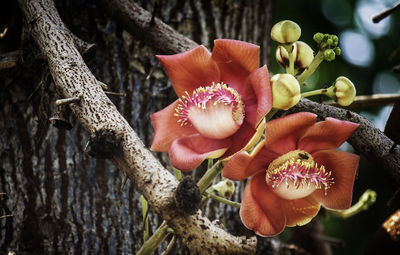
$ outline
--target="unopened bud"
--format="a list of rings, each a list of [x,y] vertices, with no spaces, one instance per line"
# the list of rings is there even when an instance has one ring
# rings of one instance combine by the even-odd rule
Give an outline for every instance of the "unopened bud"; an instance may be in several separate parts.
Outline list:
[[[309,66],[312,61],[314,57],[313,51],[311,47],[307,44],[301,41],[296,41],[298,42],[293,43],[292,53],[294,58],[294,68],[295,74],[298,74],[302,72]],[[285,67],[285,68],[289,66],[289,54],[284,46],[280,45],[277,47],[276,54],[276,59],[281,66]]]
[[[316,43],[317,41],[317,44],[321,43],[324,38],[324,35],[322,33],[318,32],[319,33],[314,34],[313,38]]]
[[[292,107],[298,103],[301,97],[300,90],[300,86],[298,82],[294,76],[289,74],[275,74],[271,79],[271,83],[273,99],[273,106],[274,108],[286,110]]]
[[[354,85],[347,77],[341,76],[336,79],[336,80],[334,84],[329,88],[326,94],[327,95],[334,99],[339,105],[343,106],[347,106],[351,104],[354,100],[356,95],[356,89]]]
[[[301,33],[301,29],[298,24],[292,21],[288,20],[284,20],[277,23],[272,27],[271,32],[271,39],[282,44],[292,43],[293,42],[297,41],[300,37]]]
[[[330,49],[326,49],[324,52],[324,59],[328,61],[333,61],[335,58],[335,54],[334,50]]]
[[[234,184],[231,180],[227,179],[223,179],[223,180],[212,186],[212,187],[216,192],[217,190],[218,195],[227,199],[231,198],[233,194],[235,189],[235,185]]]

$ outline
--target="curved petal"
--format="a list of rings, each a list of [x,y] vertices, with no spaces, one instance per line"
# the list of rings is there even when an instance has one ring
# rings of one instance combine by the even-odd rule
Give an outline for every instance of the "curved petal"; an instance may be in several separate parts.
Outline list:
[[[340,151],[319,151],[312,154],[314,159],[319,165],[323,165],[327,170],[331,171],[334,183],[327,191],[325,195],[325,189],[318,190],[313,193],[322,202],[323,206],[332,209],[346,209],[350,207],[352,200],[352,195],[355,176],[359,161],[359,156],[351,153]]]
[[[307,130],[309,128],[316,122],[317,115],[307,112],[301,112],[299,113],[291,114],[281,118],[275,119],[271,121],[267,122],[266,129],[266,141],[265,146],[270,150],[280,155],[282,155],[292,150],[298,149],[297,148],[299,140]]]
[[[253,175],[258,172],[263,172],[265,173],[268,167],[269,163],[279,156],[274,153],[269,151],[264,148],[264,140],[255,146],[255,148],[249,153],[246,151],[241,151],[233,155],[231,159],[227,162],[222,171],[223,176],[232,180],[243,180]]]
[[[251,124],[255,128],[272,108],[272,94],[268,70],[266,66],[264,66],[251,73],[246,81],[241,93],[241,96],[245,106],[245,121]]]
[[[217,65],[206,48],[202,45],[185,52],[173,55],[157,55],[157,57],[165,69],[171,81],[175,91],[179,98],[184,95],[186,90],[189,94],[195,89],[201,86],[210,86],[213,82],[217,83],[220,82],[220,73]]]
[[[288,200],[282,199],[282,206],[284,207],[286,219],[286,226],[294,226],[298,225],[299,226],[304,225],[311,221],[312,218],[316,216],[320,209],[320,202],[312,195],[300,199]]]
[[[246,146],[256,133],[256,129],[252,128],[248,123],[244,122],[241,126],[238,131],[231,136],[232,142],[231,146],[225,154],[224,157],[227,157],[241,150]]]
[[[217,158],[222,156],[231,144],[231,140],[229,138],[227,139],[216,140],[203,137],[199,134],[192,135],[179,138],[173,141],[168,152],[170,159],[172,165],[178,169],[185,171],[190,171],[194,169],[200,165],[206,158]]]
[[[156,151],[163,152],[167,152],[171,144],[176,138],[197,133],[198,133],[195,128],[189,125],[181,126],[178,122],[178,118],[174,116],[176,107],[179,102],[177,100],[165,108],[151,115],[152,120],[154,128],[154,134],[153,141],[151,146],[151,150]]]
[[[220,40],[215,40],[212,55],[212,59],[214,59],[217,63],[221,72],[221,81],[222,81],[232,87],[240,93],[242,87],[248,75],[252,72],[259,67],[259,46],[241,41],[225,39],[218,39]]]
[[[299,149],[302,149],[311,153],[321,150],[335,149],[345,142],[357,128],[359,124],[347,121],[344,121],[332,118],[326,118],[326,120],[317,123],[307,130],[307,131],[299,141]]]
[[[253,230],[257,234],[263,236],[271,236],[276,235],[283,231],[285,224],[285,218],[283,209],[281,205],[281,199],[268,189],[269,188],[265,181],[265,173],[260,173],[253,177],[246,186],[243,195],[240,211],[240,216],[243,223],[246,227]]]

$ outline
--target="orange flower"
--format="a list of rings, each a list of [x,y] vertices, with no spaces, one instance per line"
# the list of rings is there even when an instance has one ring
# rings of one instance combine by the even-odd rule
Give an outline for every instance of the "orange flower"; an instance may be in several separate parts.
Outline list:
[[[242,180],[252,176],[244,191],[240,213],[242,221],[246,227],[263,236],[272,236],[280,233],[287,226],[303,225],[307,223],[318,213],[321,203],[325,208],[336,209],[346,209],[351,205],[353,184],[360,156],[346,152],[332,150],[344,143],[357,128],[358,124],[327,117],[326,121],[316,122],[316,115],[311,113],[303,112],[272,120],[266,124],[266,139],[256,146],[251,153],[241,151],[235,154],[223,169],[223,176],[235,180]]]
[[[156,56],[161,62],[171,80],[174,89],[179,99],[160,111],[151,115],[155,131],[155,133],[151,149],[155,151],[168,152],[172,165],[181,170],[186,171],[192,170],[198,166],[207,158],[216,158],[228,156],[241,149],[251,141],[264,117],[272,107],[272,97],[268,71],[265,65],[259,69],[259,46],[239,41],[222,39],[215,41],[212,56],[203,45],[179,54],[168,56]]]

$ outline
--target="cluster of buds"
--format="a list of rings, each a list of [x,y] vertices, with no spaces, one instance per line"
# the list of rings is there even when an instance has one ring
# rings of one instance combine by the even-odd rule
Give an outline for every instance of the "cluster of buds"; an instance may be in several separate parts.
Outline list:
[[[313,37],[314,40],[318,45],[319,50],[323,52],[324,59],[328,61],[330,61],[334,60],[336,55],[340,55],[341,54],[341,50],[338,46],[339,39],[336,35],[324,34],[317,32]]]
[[[332,61],[336,56],[341,54],[341,50],[339,46],[339,38],[335,35],[316,33],[313,37],[318,47],[318,52],[315,56],[313,49],[309,45],[302,41],[298,41],[301,35],[301,29],[295,22],[288,20],[283,20],[274,25],[271,30],[271,38],[275,41],[279,43],[275,54],[277,62],[286,69],[287,74],[277,74],[271,78],[271,83],[273,98],[273,108],[287,110],[299,102],[300,98],[313,95],[324,94],[330,97],[342,106],[348,106],[355,100],[356,90],[354,84],[347,78],[342,76],[337,78],[333,85],[327,89],[322,89],[301,94],[300,85],[304,84],[304,82],[316,69],[323,60]]]

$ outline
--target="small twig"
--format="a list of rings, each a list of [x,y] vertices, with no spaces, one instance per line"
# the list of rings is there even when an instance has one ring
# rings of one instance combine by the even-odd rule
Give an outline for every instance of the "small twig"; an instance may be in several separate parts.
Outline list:
[[[8,30],[8,27],[3,28],[5,29],[0,33],[0,38],[1,40],[4,36],[5,37],[6,34]]]
[[[4,216],[0,216],[0,220],[1,219],[9,217],[13,217],[13,215],[2,215]]]
[[[376,23],[380,22],[380,21],[388,16],[398,9],[400,8],[400,1],[393,6],[393,7],[386,9],[380,13],[374,16],[372,19],[373,22]]]
[[[176,240],[176,235],[173,235],[173,236],[166,249],[162,254],[163,255],[168,255],[172,250],[172,249],[175,244]]]
[[[101,87],[103,90],[108,90],[108,86],[104,83],[100,81],[97,81],[97,82]]]
[[[367,107],[378,106],[382,106],[392,104],[396,102],[400,101],[400,94],[377,94],[373,95],[356,96],[354,101],[350,106],[346,107],[351,109],[358,108]],[[332,100],[331,100],[329,101],[324,102],[325,104],[332,105],[338,107],[342,107]]]
[[[81,99],[81,97],[73,97],[69,98],[61,99],[56,100],[56,106],[58,106],[72,103],[76,103],[80,101]]]
[[[8,193],[1,192],[0,195],[6,195]]]
[[[108,91],[104,91],[105,94],[119,96],[123,97],[127,97],[127,94],[126,93],[112,92]]]

